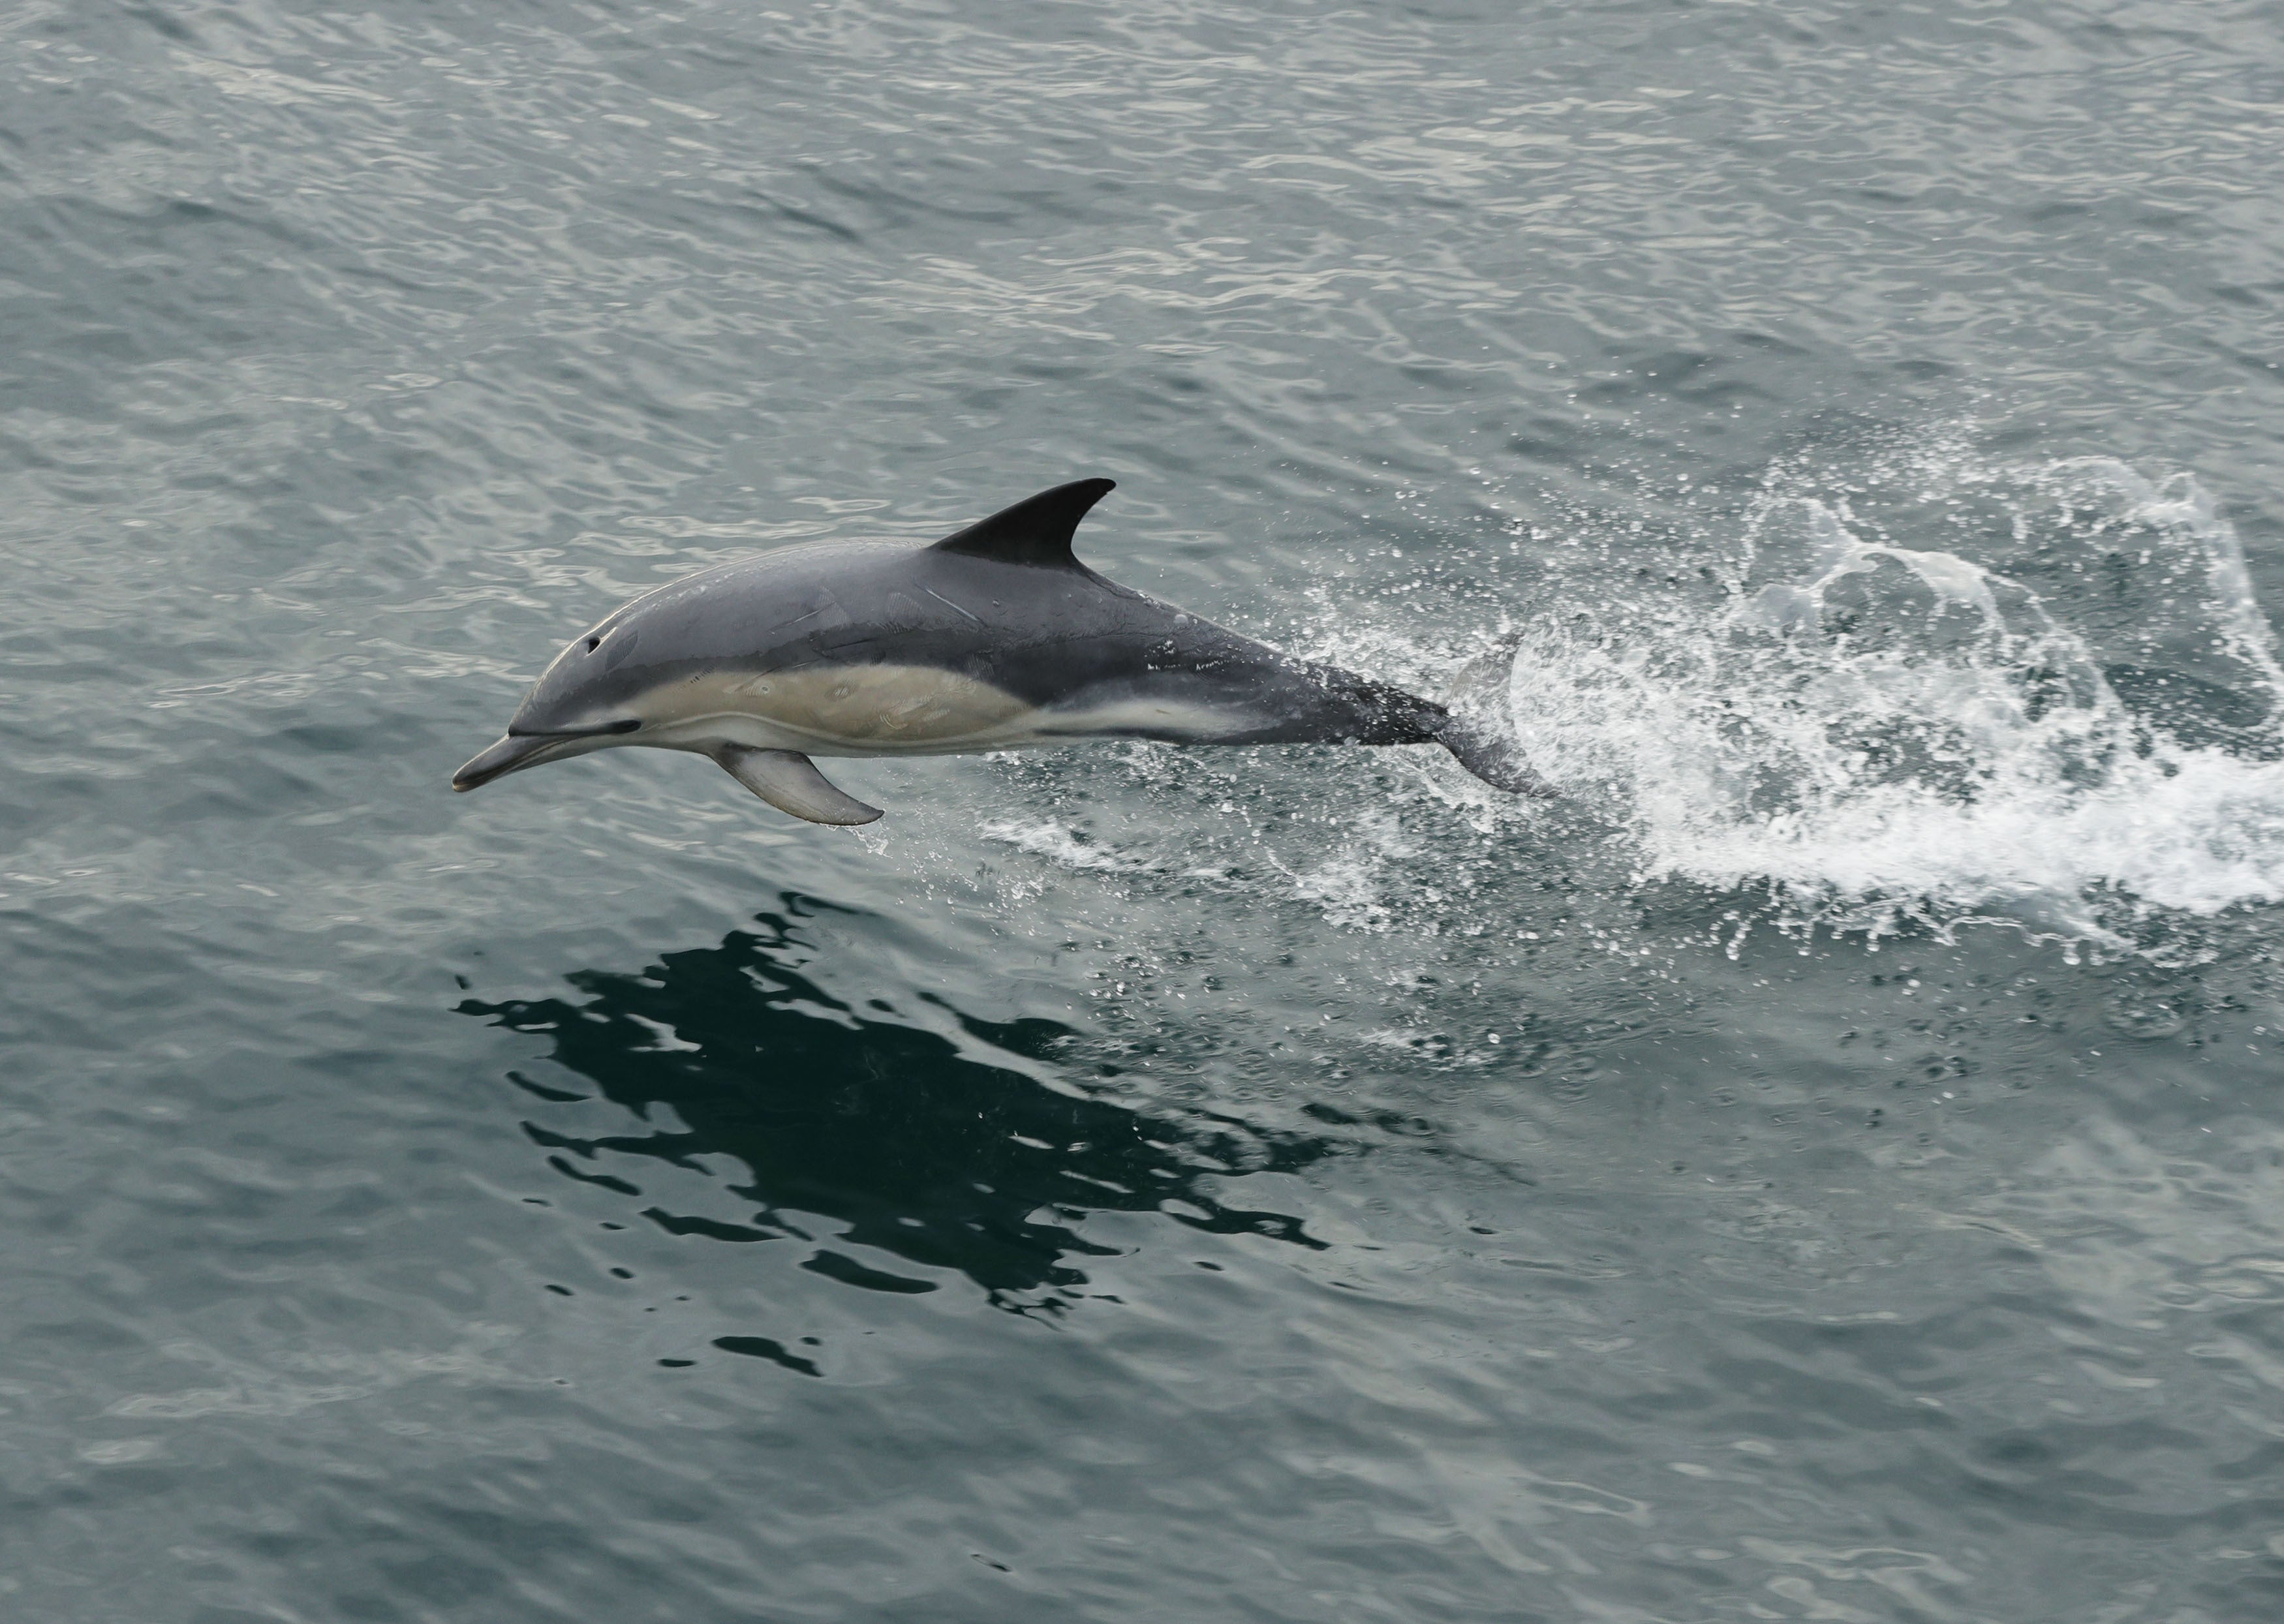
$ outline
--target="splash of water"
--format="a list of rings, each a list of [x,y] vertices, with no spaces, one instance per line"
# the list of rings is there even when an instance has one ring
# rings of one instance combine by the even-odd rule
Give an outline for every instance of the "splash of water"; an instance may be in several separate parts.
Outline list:
[[[2118,462],[2089,457],[2025,468],[1986,468],[1958,455],[1923,457],[1874,513],[1781,469],[1749,515],[1716,601],[1684,608],[1615,605],[1574,581],[1517,650],[1506,697],[1533,758],[1555,782],[1628,833],[1639,883],[1673,879],[1766,895],[1762,917],[1801,936],[1822,926],[1879,938],[1919,924],[1946,936],[1965,923],[1999,921],[2067,941],[2149,950],[2153,918],[2284,901],[2284,675],[2233,531],[2187,474],[2155,484]]]

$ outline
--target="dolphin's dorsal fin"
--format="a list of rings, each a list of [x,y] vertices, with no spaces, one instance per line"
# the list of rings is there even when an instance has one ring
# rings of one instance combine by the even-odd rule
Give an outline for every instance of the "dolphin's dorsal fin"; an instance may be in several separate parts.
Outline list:
[[[1068,483],[1040,492],[935,543],[932,550],[1007,563],[1044,567],[1078,567],[1072,548],[1076,529],[1086,512],[1115,486],[1108,479],[1088,479]]]

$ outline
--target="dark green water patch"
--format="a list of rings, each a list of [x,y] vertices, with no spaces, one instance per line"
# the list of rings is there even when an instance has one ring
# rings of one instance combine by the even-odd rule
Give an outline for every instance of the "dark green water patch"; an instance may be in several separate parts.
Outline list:
[[[459,1003],[459,1011],[551,1040],[551,1058],[595,1086],[588,1097],[509,1074],[539,1106],[522,1129],[564,1177],[623,1195],[643,1219],[676,1236],[737,1244],[783,1240],[816,1247],[803,1267],[857,1289],[913,1294],[935,1290],[938,1281],[899,1271],[898,1263],[964,1277],[997,1306],[1015,1312],[1060,1311],[1086,1294],[1083,1259],[1113,1253],[1083,1233],[1091,1212],[1155,1213],[1208,1233],[1257,1233],[1302,1248],[1322,1249],[1295,1217],[1236,1201],[1225,1186],[1252,1172],[1293,1173],[1341,1151],[1337,1141],[1258,1128],[1225,1113],[1134,1107],[1055,1059],[1076,1034],[1054,1021],[958,1019],[967,1044],[902,1019],[886,1000],[845,1003],[807,977],[799,921],[820,905],[789,896],[783,908],[713,946],[670,953],[641,972],[582,970],[567,975],[575,996]],[[669,1210],[645,1194],[646,1162],[718,1176],[723,1195],[755,1206],[732,1215]],[[820,1241],[829,1235],[888,1265],[865,1264]],[[716,1157],[735,1162],[737,1174],[715,1173]]]

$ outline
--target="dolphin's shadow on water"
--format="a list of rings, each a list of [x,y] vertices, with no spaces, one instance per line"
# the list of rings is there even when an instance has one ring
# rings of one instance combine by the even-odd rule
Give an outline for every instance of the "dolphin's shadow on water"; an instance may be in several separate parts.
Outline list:
[[[1321,1250],[1296,1217],[1230,1205],[1213,1187],[1232,1176],[1292,1171],[1357,1147],[1254,1126],[1215,1112],[1157,1105],[1139,1108],[1109,1098],[1102,1079],[1055,1057],[1075,1035],[1052,1020],[987,1023],[948,1011],[970,1043],[905,1022],[878,999],[856,1009],[828,994],[800,968],[814,952],[797,937],[799,922],[825,906],[790,895],[784,909],[711,947],[672,953],[640,973],[586,970],[567,976],[578,997],[459,1003],[459,1011],[551,1039],[555,1061],[590,1080],[615,1111],[599,1121],[598,1100],[509,1075],[546,1105],[546,1119],[523,1124],[557,1172],[623,1194],[642,1217],[677,1236],[811,1244],[804,1268],[853,1286],[895,1292],[932,1292],[937,1283],[864,1262],[819,1241],[818,1230],[838,1224],[837,1241],[876,1255],[966,1276],[997,1306],[1016,1313],[1062,1310],[1083,1295],[1088,1276],[1069,1260],[1118,1252],[1083,1237],[1078,1227],[1091,1211],[1156,1212],[1198,1230],[1261,1235]],[[724,1191],[758,1207],[742,1222],[672,1212],[643,1196],[645,1159],[710,1175],[713,1157],[734,1159],[746,1176]],[[677,1129],[648,1126],[659,1105],[670,1107]]]

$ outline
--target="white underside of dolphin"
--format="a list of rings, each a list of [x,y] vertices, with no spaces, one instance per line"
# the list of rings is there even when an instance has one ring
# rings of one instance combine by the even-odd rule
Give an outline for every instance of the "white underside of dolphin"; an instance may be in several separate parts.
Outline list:
[[[1044,492],[928,548],[888,543],[813,543],[711,569],[631,601],[566,648],[527,697],[504,738],[455,774],[454,788],[468,791],[512,771],[606,748],[638,746],[704,753],[772,807],[817,824],[867,824],[882,813],[833,786],[810,758],[966,753],[1119,737],[1194,744],[1298,742],[1443,743],[1480,777],[1509,792],[1548,793],[1510,738],[1476,719],[1340,669],[1302,661],[1108,582],[1077,562],[1069,547],[1078,519],[1112,485],[1090,480]]]

